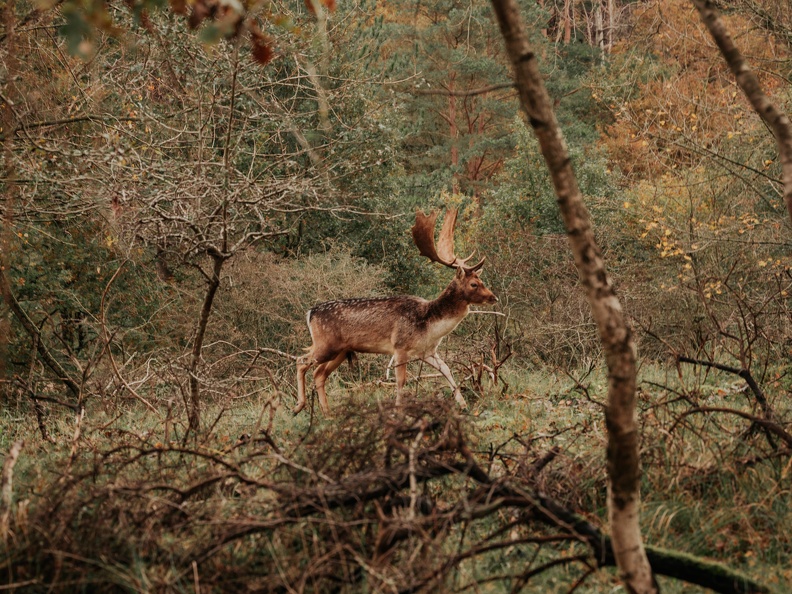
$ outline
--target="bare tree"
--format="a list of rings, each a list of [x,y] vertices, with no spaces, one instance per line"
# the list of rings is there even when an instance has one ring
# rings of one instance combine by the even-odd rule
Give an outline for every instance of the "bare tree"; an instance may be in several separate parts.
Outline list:
[[[604,348],[608,369],[608,405],[606,411],[606,422],[609,436],[607,449],[609,484],[608,497],[609,516],[615,557],[624,583],[630,592],[650,593],[658,591],[643,545],[639,522],[640,498],[640,476],[639,437],[636,413],[636,351],[631,331],[607,274],[603,258],[594,237],[589,215],[576,182],[569,155],[540,74],[536,57],[529,46],[517,4],[511,0],[493,0],[493,5],[515,73],[515,79],[522,106],[539,141],[542,153],[550,171],[559,206],[581,280],[585,288]]]
[[[231,323],[216,315],[225,290],[230,286],[229,262],[245,250],[275,241],[299,227],[307,212],[360,212],[347,205],[364,176],[383,157],[363,130],[378,124],[369,114],[370,98],[346,113],[336,105],[328,116],[324,84],[338,103],[360,96],[361,79],[338,80],[310,63],[321,60],[324,50],[311,47],[311,38],[282,34],[280,46],[295,59],[276,58],[265,70],[251,58],[243,37],[219,43],[214,52],[203,52],[192,34],[165,34],[171,25],[153,14],[146,19],[145,30],[128,30],[140,67],[128,68],[102,45],[88,61],[69,56],[63,40],[41,26],[19,31],[13,25],[13,5],[9,5],[0,44],[0,59],[7,72],[18,73],[0,84],[4,186],[0,209],[3,222],[0,285],[2,306],[10,307],[18,333],[0,331],[0,343],[8,341],[10,351],[24,349],[16,335],[33,344],[30,387],[38,385],[50,400],[66,387],[69,397],[57,399],[71,406],[91,396],[144,395],[155,378],[163,379],[185,402],[187,426],[194,431],[201,422],[202,401],[226,395],[236,376],[216,360],[248,361],[257,337],[237,333],[234,340],[216,340]],[[44,293],[65,290],[42,274],[40,282],[23,284],[26,267],[21,257],[28,233],[72,275],[72,263],[50,241],[54,229],[69,241],[71,231],[93,225],[87,233],[99,259],[84,258],[93,283],[90,301],[74,288],[71,313],[47,307]],[[130,262],[113,287],[120,297],[134,267],[147,288],[130,296],[153,305],[136,323],[122,314],[126,304],[105,300],[110,315],[98,315],[99,288],[119,261]],[[140,321],[145,335],[160,322],[157,352],[146,352],[127,340],[127,330]],[[68,325],[88,336],[89,349],[73,353],[62,328]],[[120,362],[111,379],[104,364],[108,354]],[[39,362],[61,383],[43,382]],[[66,86],[53,83],[52,72],[64,72]],[[346,34],[335,25],[326,34],[331,37]],[[338,126],[348,117],[355,118],[355,126]],[[124,380],[137,374],[144,384]],[[216,345],[210,358],[207,345]]]

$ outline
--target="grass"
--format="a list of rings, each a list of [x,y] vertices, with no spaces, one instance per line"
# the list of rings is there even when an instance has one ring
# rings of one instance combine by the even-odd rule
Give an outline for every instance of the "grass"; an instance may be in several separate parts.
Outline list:
[[[33,413],[22,406],[4,408],[0,420],[0,447],[7,452],[14,440],[26,440],[14,472],[14,498],[22,506],[15,514],[7,552],[0,565],[9,585],[37,580],[20,591],[69,591],[76,579],[85,591],[222,591],[230,582],[207,577],[227,575],[251,585],[273,570],[288,574],[290,563],[304,564],[306,573],[329,551],[327,540],[333,525],[289,524],[281,530],[251,533],[194,566],[173,547],[199,552],[202,542],[213,542],[231,526],[262,522],[282,494],[268,486],[279,481],[293,485],[322,486],[324,473],[348,476],[384,459],[383,427],[366,427],[359,419],[377,419],[376,409],[391,405],[393,386],[376,386],[366,369],[338,373],[327,388],[332,408],[340,413],[337,419],[325,420],[317,408],[293,417],[291,398],[281,391],[206,406],[213,430],[197,443],[182,441],[184,421],[177,409],[157,415],[132,402],[112,403],[90,400],[76,445],[74,416],[53,409],[46,421],[55,443],[41,441]],[[697,400],[714,407],[737,407],[751,411],[746,393],[734,391],[735,377],[687,369],[681,379],[655,363],[641,367],[639,404],[643,443],[642,527],[646,543],[723,562],[782,592],[792,579],[792,537],[784,527],[791,525],[789,453],[774,454],[761,432],[748,433],[749,422],[729,414],[681,416]],[[544,369],[527,372],[505,370],[509,391],[485,383],[482,394],[465,393],[471,407],[463,416],[469,448],[492,476],[518,476],[529,463],[555,447],[559,453],[537,478],[538,488],[605,528],[605,431],[602,407],[607,398],[603,370],[586,370],[576,376]],[[562,556],[586,553],[581,544],[559,543],[514,545],[462,561],[443,583],[451,592],[479,581],[476,592],[508,592],[515,579],[487,581],[486,577],[516,573]],[[511,519],[503,514],[474,523],[443,528],[432,534],[412,535],[376,579],[373,566],[360,591],[387,591],[389,581],[398,577],[410,552],[429,564],[428,543],[441,543],[437,559],[487,539]],[[360,551],[371,551],[378,534],[373,520],[332,512],[337,529],[347,531],[344,542],[359,542]],[[567,592],[581,575],[580,564],[546,571],[526,584],[527,592]],[[469,485],[454,477],[432,481],[421,492],[450,507]],[[587,578],[576,592],[619,591],[614,571],[602,570]],[[792,415],[783,386],[771,387],[767,393],[781,420]],[[418,396],[430,402],[435,391],[452,403],[449,391],[433,379],[419,382]],[[515,538],[549,534],[530,520],[514,527]],[[660,579],[663,592],[695,592],[704,590],[670,579]],[[32,556],[33,562],[21,563],[21,555]],[[359,558],[357,568],[372,560]]]

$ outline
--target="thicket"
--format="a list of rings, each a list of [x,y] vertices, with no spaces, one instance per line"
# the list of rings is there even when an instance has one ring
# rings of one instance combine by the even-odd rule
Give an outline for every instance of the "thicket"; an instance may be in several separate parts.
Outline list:
[[[318,20],[300,3],[274,4],[260,24],[273,58],[265,67],[248,37],[216,42],[206,23],[194,33],[176,13],[135,13],[110,5],[117,31],[82,28],[79,13],[8,3],[2,38],[2,304],[0,324],[1,452],[25,440],[0,506],[4,547],[0,562],[8,587],[31,590],[168,591],[244,588],[254,591],[409,591],[485,587],[542,591],[597,590],[613,578],[595,567],[612,564],[597,540],[603,520],[601,348],[566,244],[546,170],[514,96],[499,35],[488,3],[344,3]],[[780,527],[789,523],[789,411],[792,262],[775,144],[741,95],[688,3],[526,3],[523,7],[599,238],[640,345],[646,541],[718,561],[748,573],[743,590],[789,583],[790,544]],[[313,303],[333,298],[404,293],[434,297],[450,278],[420,258],[408,238],[415,208],[461,207],[457,251],[487,256],[484,277],[500,299],[496,313],[471,315],[441,346],[474,409],[462,420],[426,394],[439,389],[421,368],[411,368],[411,389],[425,398],[396,414],[383,358],[363,357],[340,373],[330,396],[336,421],[286,415],[294,399],[294,358],[310,343],[303,315]],[[729,21],[776,103],[790,107],[789,24],[780,2],[755,3],[735,2]]]

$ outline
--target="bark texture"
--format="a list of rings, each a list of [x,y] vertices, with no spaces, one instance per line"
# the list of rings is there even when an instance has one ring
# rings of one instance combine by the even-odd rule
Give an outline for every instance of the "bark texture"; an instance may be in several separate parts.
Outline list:
[[[12,447],[5,459],[0,474],[0,539],[6,546],[8,540],[13,499],[13,470],[24,443],[20,440],[13,443]]]
[[[552,103],[541,78],[536,57],[529,46],[515,0],[492,0],[493,5],[515,74],[515,81],[522,106],[539,141],[542,153],[550,172],[560,210],[580,277],[586,292],[605,352],[608,371],[608,406],[606,412],[608,435],[607,461],[609,481],[608,498],[609,518],[614,555],[627,591],[644,593],[657,592],[657,587],[643,545],[639,523],[640,496],[639,487],[641,474],[639,452],[639,438],[636,414],[636,353],[631,331],[623,315],[620,303],[609,280],[601,252],[595,240],[589,216],[576,181],[567,149],[552,108]]]
[[[788,213],[792,222],[792,123],[787,115],[778,109],[765,94],[757,77],[748,65],[744,57],[734,43],[716,9],[716,3],[709,0],[692,0],[702,20],[734,75],[737,83],[748,99],[753,108],[773,132],[777,142],[782,170],[783,196]]]

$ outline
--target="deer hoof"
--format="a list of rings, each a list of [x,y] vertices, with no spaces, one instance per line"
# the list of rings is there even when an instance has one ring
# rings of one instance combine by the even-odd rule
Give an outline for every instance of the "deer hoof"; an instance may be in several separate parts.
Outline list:
[[[300,402],[302,403],[298,403],[292,411],[293,415],[297,415],[298,414],[304,409],[306,404],[305,402]]]

